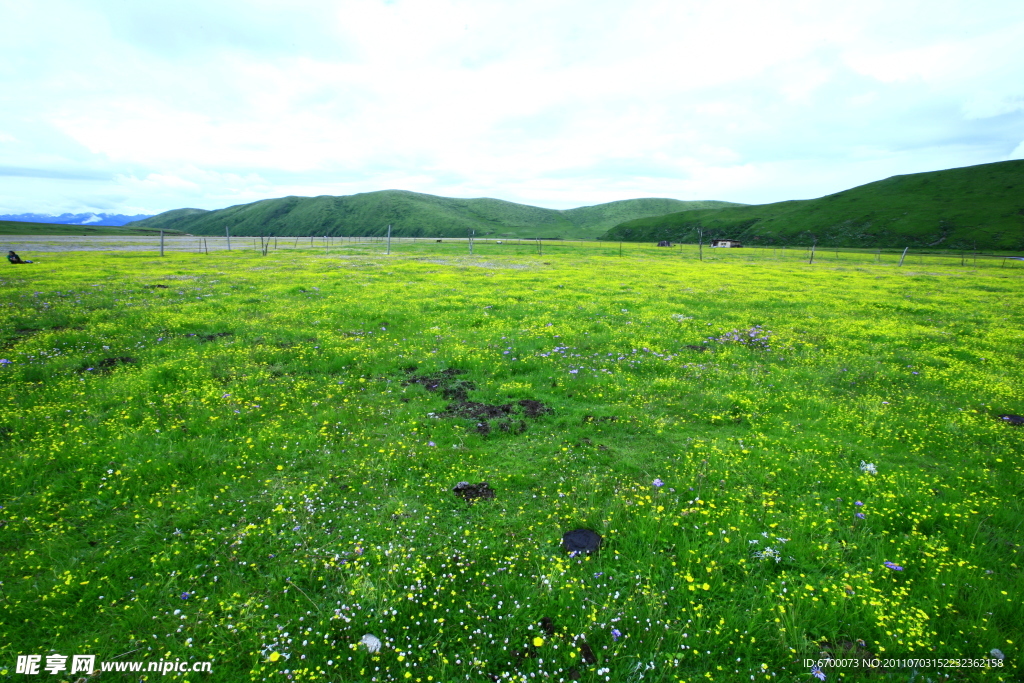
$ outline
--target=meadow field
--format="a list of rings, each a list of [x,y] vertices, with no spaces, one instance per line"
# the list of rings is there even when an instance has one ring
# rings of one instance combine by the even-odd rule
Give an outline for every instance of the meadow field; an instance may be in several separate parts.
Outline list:
[[[837,254],[815,261],[765,251],[664,249],[607,243],[593,248],[477,243],[446,243],[424,243],[336,242],[327,248],[154,253],[54,251],[0,273],[0,680],[292,681],[450,683],[457,681],[1012,681],[1021,679],[1024,428],[998,416],[1024,414],[1024,266],[923,257],[896,267],[897,254]],[[57,656],[94,655],[98,663],[210,662],[211,673],[76,673]],[[561,536],[584,527],[604,537],[597,553],[566,553]],[[39,676],[18,673],[17,661],[40,655]]]

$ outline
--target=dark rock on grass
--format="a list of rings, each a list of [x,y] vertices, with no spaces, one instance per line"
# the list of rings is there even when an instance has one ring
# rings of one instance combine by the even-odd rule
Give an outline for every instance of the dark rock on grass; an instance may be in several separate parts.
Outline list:
[[[999,415],[999,419],[1011,425],[1016,426],[1020,426],[1024,425],[1024,416],[1009,414]]]
[[[497,405],[466,401],[461,401],[450,403],[446,408],[442,416],[449,417],[460,417],[481,420],[497,418],[509,415],[513,413],[515,409],[514,404],[505,404]]]
[[[467,482],[459,482],[453,489],[454,494],[469,503],[479,499],[494,499],[496,494],[487,482],[481,482],[477,484],[471,484]]]
[[[509,403],[505,404],[489,404],[467,401],[463,400],[449,404],[446,408],[444,415],[450,417],[461,417],[475,419],[493,419],[507,416],[520,412],[526,417],[535,418],[554,411],[539,401],[526,399],[520,401],[516,404]]]
[[[600,548],[602,541],[602,537],[591,529],[577,529],[563,534],[562,544],[563,548],[569,553],[595,552]]]
[[[591,665],[597,663],[597,659],[589,644],[584,642],[579,645],[579,647],[581,654],[581,659],[584,664]]]
[[[526,422],[523,420],[503,420],[498,423],[499,428],[501,431],[516,434],[520,434],[526,431]]]
[[[552,409],[541,402],[535,400],[525,399],[519,401],[518,404],[522,409],[523,414],[527,417],[535,418],[545,414],[552,413]]]
[[[489,434],[492,429],[487,420],[500,419],[497,426],[501,431],[519,434],[526,430],[525,420],[513,418],[518,414],[531,418],[535,418],[554,411],[541,402],[532,400],[522,400],[515,404],[511,403],[503,404],[488,404],[463,400],[449,404],[441,415],[445,417],[459,417],[478,420],[475,431],[481,434]]]
[[[468,392],[476,389],[476,385],[472,381],[455,379],[458,375],[465,374],[464,370],[450,368],[445,370],[429,374],[412,376],[403,382],[401,386],[407,386],[413,384],[419,384],[429,391],[441,393],[445,398],[466,401],[468,397]],[[415,371],[415,366],[411,366],[405,370],[410,373]]]

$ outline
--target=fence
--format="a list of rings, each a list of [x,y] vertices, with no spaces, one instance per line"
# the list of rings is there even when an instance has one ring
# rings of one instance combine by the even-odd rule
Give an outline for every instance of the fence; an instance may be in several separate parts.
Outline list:
[[[693,259],[712,264],[718,262],[812,262],[812,247],[786,247],[759,246],[736,248],[700,248],[695,244],[676,244],[669,247],[659,247],[649,243],[523,238],[499,238],[403,237],[391,236],[391,255],[411,254],[470,255],[481,257],[505,255],[514,256],[600,256],[622,258]],[[813,266],[868,264],[914,266],[939,265],[978,268],[1024,268],[1022,253],[895,249],[813,248]],[[332,255],[381,253],[387,253],[387,236],[341,236],[259,237],[231,236],[230,251],[268,254],[291,251]],[[6,248],[29,254],[51,251],[148,251],[160,254],[161,238],[157,236],[5,236]],[[163,238],[163,252],[203,254],[227,251],[230,246],[225,236],[175,236]]]

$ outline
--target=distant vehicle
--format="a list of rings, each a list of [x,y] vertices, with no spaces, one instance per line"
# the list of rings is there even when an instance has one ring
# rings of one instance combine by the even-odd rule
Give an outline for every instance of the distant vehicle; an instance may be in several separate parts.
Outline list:
[[[726,239],[714,239],[711,243],[711,247],[738,248],[743,247],[742,243],[736,240]]]

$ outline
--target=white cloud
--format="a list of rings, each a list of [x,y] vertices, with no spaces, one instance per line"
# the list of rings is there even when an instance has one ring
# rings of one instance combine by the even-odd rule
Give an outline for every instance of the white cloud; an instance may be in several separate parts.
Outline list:
[[[419,0],[329,2],[325,0],[120,3],[66,0],[43,4],[1,2],[11,38],[0,46],[0,137],[5,145],[1,166],[40,170],[37,179],[18,181],[24,196],[0,190],[0,210],[84,209],[73,201],[105,202],[157,211],[188,205],[207,208],[285,194],[346,193],[396,187],[440,194],[486,194],[528,203],[585,204],[634,196],[667,196],[756,202],[815,196],[890,175],[996,161],[1020,139],[1024,96],[1024,7],[1019,2],[940,0],[869,0],[845,5],[805,0],[766,3],[754,0],[602,2]],[[48,181],[45,173],[86,169],[107,179]]]

